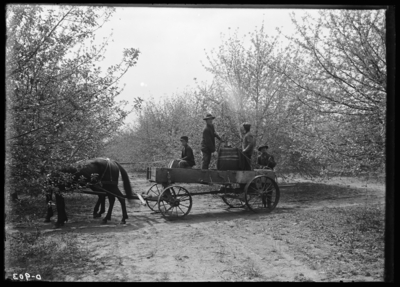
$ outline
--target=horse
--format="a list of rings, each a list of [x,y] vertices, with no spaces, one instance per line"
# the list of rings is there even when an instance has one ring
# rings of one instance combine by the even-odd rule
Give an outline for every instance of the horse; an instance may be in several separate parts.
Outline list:
[[[111,217],[112,211],[116,195],[121,205],[122,211],[122,217],[121,224],[125,224],[128,217],[125,202],[126,197],[128,200],[135,199],[132,194],[132,190],[128,175],[124,168],[117,162],[113,160],[102,158],[96,158],[77,162],[73,165],[61,168],[58,172],[51,174],[48,181],[53,183],[53,188],[49,188],[46,195],[47,211],[45,222],[50,222],[50,218],[53,216],[52,203],[52,195],[54,190],[58,215],[58,218],[55,224],[55,229],[63,226],[68,220],[65,210],[65,204],[62,192],[68,187],[74,185],[85,186],[89,183],[89,188],[96,192],[103,192],[108,191],[107,195],[109,199],[109,207],[106,217],[101,221],[104,225]],[[105,194],[100,194],[93,213],[93,218],[101,217],[101,214],[105,212]],[[66,174],[71,176],[72,183],[64,183],[57,180],[62,176],[59,174]],[[119,171],[121,175],[126,196],[122,194],[118,187]],[[90,184],[93,180],[93,175],[101,175],[99,179],[95,180],[96,184]],[[98,209],[101,204],[101,208],[99,214]]]

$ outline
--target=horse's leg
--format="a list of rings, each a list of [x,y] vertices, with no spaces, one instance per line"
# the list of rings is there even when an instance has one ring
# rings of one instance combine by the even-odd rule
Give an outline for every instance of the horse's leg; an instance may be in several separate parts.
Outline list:
[[[111,195],[108,195],[109,201],[109,208],[106,216],[102,221],[103,223],[107,223],[108,220],[111,220],[111,216],[113,207],[115,201],[115,197]]]
[[[44,221],[45,223],[50,222],[50,219],[53,215],[53,210],[51,205],[52,197],[52,192],[50,192],[46,194],[47,213]]]
[[[60,195],[56,194],[55,196],[56,198],[56,202],[58,215],[58,219],[56,223],[55,224],[55,228],[58,228],[64,225],[64,222],[67,222],[68,220],[65,209],[65,203],[64,198]]]
[[[105,202],[106,196],[104,195],[99,195],[99,199],[101,206],[100,213],[99,213],[100,215],[104,213],[105,213]]]
[[[101,198],[99,194],[98,199],[94,208],[93,214],[93,218],[96,218],[101,217],[101,214],[99,213],[98,212],[100,206],[101,200]]]
[[[121,205],[122,212],[123,218],[122,216],[121,224],[125,224],[127,222],[124,220],[128,219],[128,217],[126,207],[125,198],[122,198],[118,197],[118,199]],[[113,193],[117,195],[124,196],[121,192],[117,186],[116,186],[112,188],[113,192]]]
[[[97,218],[101,217],[101,216],[105,211],[105,195],[100,195],[99,193],[98,198],[98,199],[94,208],[93,214],[93,218]],[[91,186],[93,187],[89,187],[94,191],[97,191],[102,192],[101,190],[97,189],[98,188]],[[98,212],[99,210],[99,206],[100,208],[100,212]]]

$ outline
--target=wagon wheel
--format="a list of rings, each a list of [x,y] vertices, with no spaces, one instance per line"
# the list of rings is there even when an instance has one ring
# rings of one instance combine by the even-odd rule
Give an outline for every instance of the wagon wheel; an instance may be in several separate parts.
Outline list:
[[[158,202],[158,208],[163,217],[171,219],[174,218],[180,218],[186,216],[190,211],[192,207],[192,198],[189,192],[185,188],[178,186],[169,186],[163,190],[159,197]]]
[[[222,199],[229,207],[234,208],[240,208],[245,207],[245,199],[242,192],[242,194],[230,193],[228,193],[221,196]]]
[[[145,199],[147,206],[153,211],[158,212],[157,208],[158,200],[159,195],[160,195],[163,190],[163,188],[161,184],[157,184],[157,182],[155,185],[154,183],[146,193],[147,196],[150,196],[155,199],[156,197],[158,199],[156,200],[152,201],[148,201]]]
[[[259,212],[263,211],[266,212],[270,212],[274,210],[279,201],[280,195],[279,187],[275,181],[271,178],[265,175],[261,175],[254,177],[251,181],[246,184],[245,191],[245,199],[246,203],[250,210],[254,212]]]

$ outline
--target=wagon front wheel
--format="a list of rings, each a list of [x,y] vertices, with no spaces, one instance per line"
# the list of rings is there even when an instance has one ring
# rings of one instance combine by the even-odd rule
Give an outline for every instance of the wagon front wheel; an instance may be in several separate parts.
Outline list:
[[[185,188],[178,186],[169,186],[163,190],[158,199],[158,208],[163,217],[169,219],[177,218],[181,218],[187,215],[190,211],[192,207],[192,198],[189,192]]]
[[[149,198],[150,196],[152,200],[147,200],[145,199],[147,206],[153,211],[159,212],[158,211],[157,205],[158,203],[158,198],[162,192],[163,190],[163,188],[161,184],[156,184],[158,183],[154,184],[149,188],[149,189],[146,194]]]
[[[245,191],[245,198],[246,204],[251,211],[255,212],[266,212],[268,213],[275,209],[279,201],[280,195],[279,188],[275,180],[265,175],[261,175],[254,177],[251,181],[246,184]]]

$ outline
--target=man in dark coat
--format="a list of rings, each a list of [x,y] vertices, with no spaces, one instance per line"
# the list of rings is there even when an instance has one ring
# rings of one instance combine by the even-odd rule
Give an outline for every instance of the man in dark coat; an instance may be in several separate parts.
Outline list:
[[[258,149],[261,153],[257,160],[257,164],[258,164],[260,168],[265,169],[269,169],[267,168],[273,169],[276,165],[276,161],[275,163],[274,157],[267,152],[268,146],[267,144],[260,146]]]
[[[186,136],[182,136],[180,139],[183,147],[182,149],[182,153],[181,158],[179,162],[179,167],[182,168],[192,168],[195,164],[194,156],[192,148],[188,145],[188,137]]]
[[[242,152],[245,158],[244,163],[244,170],[251,170],[251,159],[252,155],[255,145],[255,139],[253,135],[252,135],[250,131],[251,125],[246,122],[242,124],[242,131],[244,134],[242,142]]]
[[[212,123],[213,119],[216,119],[211,114],[207,114],[207,115],[204,119],[206,122],[206,126],[203,131],[203,138],[201,144],[201,150],[203,155],[202,162],[202,169],[208,169],[210,164],[211,158],[212,153],[216,151],[215,144],[215,138],[216,138],[221,141],[223,140],[220,137],[215,131],[214,127]]]

